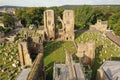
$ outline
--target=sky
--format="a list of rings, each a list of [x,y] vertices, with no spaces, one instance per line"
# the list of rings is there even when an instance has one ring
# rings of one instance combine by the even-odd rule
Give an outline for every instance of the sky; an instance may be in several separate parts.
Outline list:
[[[84,5],[84,4],[88,5],[86,4],[91,5],[100,5],[104,4],[108,5],[106,4],[120,5],[120,0],[0,0],[0,6],[8,5],[13,6],[21,6],[32,7],[36,7],[40,6],[41,7],[42,6],[47,7],[54,6],[69,5]]]

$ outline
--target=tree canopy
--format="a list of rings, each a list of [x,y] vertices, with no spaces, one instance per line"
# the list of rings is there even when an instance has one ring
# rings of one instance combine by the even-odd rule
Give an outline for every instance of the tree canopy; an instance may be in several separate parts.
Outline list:
[[[113,15],[109,17],[109,27],[113,30],[114,30],[115,33],[120,36],[120,12],[116,13],[113,14]]]
[[[5,13],[3,15],[2,21],[5,27],[9,27],[13,28],[15,24],[14,21],[14,17],[13,19],[12,15]]]
[[[43,13],[45,9],[46,8],[43,7],[39,8],[26,8],[16,9],[16,16],[17,16],[20,21],[21,19],[21,22],[25,27],[30,25],[31,24],[35,24],[36,26],[41,25],[43,25]]]
[[[16,9],[16,15],[21,22],[25,27],[30,25],[31,24],[35,24],[36,26],[41,25],[43,25],[43,14],[44,10],[49,9],[50,9],[54,10],[55,14],[56,27],[59,28],[62,26],[60,22],[58,21],[57,20],[57,19],[59,15],[62,19],[62,14],[64,9],[70,9],[74,10],[75,16],[75,28],[78,29],[88,29],[91,24],[95,24],[98,18],[99,19],[100,19],[104,21],[107,20],[109,23],[109,27],[113,30],[114,30],[117,35],[119,35],[120,34],[119,32],[120,28],[119,26],[120,14],[119,16],[120,12],[120,6],[94,6],[82,5],[84,6],[74,7],[67,8],[61,7],[52,7],[46,8],[42,7],[38,8],[24,8]]]

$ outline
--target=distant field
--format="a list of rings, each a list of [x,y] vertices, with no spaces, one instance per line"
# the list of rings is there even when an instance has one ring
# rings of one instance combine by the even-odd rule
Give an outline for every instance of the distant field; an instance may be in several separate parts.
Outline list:
[[[87,32],[83,33],[80,33],[76,34],[76,37],[75,42],[77,43],[82,42],[86,42],[90,40],[91,40],[95,41],[96,45],[96,51],[95,49],[96,56],[94,66],[92,67],[93,71],[92,80],[95,80],[95,76],[97,75],[95,75],[97,70],[104,61],[107,60],[113,59],[120,60],[120,48],[117,47],[119,46],[117,46],[108,39],[106,38],[101,34],[97,32]],[[57,42],[46,42],[44,45],[44,59],[47,76],[47,80],[51,80],[50,79],[52,80],[52,76],[53,66],[54,62],[61,62],[61,63],[65,61],[65,54],[64,47],[66,48],[68,52],[72,53],[76,53],[76,52],[73,42],[69,42],[65,41],[67,42],[59,41],[55,41]]]

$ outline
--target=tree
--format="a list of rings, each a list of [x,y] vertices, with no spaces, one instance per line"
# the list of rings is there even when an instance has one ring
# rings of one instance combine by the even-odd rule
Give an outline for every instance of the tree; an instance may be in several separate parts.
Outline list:
[[[90,6],[85,5],[77,8],[74,8],[75,16],[75,23],[76,27],[80,27],[78,28],[83,29],[86,28],[84,29],[89,28],[89,24],[90,25],[93,13],[93,8]]]
[[[14,18],[9,14],[5,13],[3,15],[2,21],[5,27],[9,27],[13,28],[15,24],[14,22]]]
[[[109,25],[110,27],[115,33],[116,34],[120,36],[120,13],[114,13],[111,17],[110,15],[109,21]]]
[[[114,30],[115,34],[119,36],[120,36],[120,18],[118,22],[117,23],[116,25],[115,23]]]
[[[41,25],[43,25],[43,13],[46,8],[42,7],[38,8],[28,8],[16,9],[16,16],[17,16],[20,21],[21,19],[21,23],[26,27],[30,25],[31,24],[35,24],[36,26]]]

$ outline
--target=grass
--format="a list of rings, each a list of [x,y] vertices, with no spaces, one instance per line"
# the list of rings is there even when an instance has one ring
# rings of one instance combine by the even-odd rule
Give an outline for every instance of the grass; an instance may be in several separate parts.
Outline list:
[[[47,80],[52,80],[52,77],[53,73],[52,75],[53,67],[54,62],[58,62],[63,63],[65,60],[65,50],[67,50],[70,54],[71,52],[71,54],[76,52],[73,42],[68,41],[64,42],[66,41],[57,41],[51,42],[52,41],[48,42],[45,42],[44,45],[44,63],[47,74]]]
[[[97,32],[87,32],[89,31],[82,33],[77,33],[76,36],[75,41],[76,43],[83,42],[92,41],[90,40],[95,41],[96,45],[96,47],[95,54],[96,52],[95,60],[94,64],[92,68],[93,72],[92,75],[92,79],[90,80],[95,80],[96,74],[97,69],[102,65],[104,61],[112,59],[116,60],[120,60],[120,48],[117,47],[119,46],[117,46],[108,39],[101,34]],[[65,60],[65,53],[64,49],[68,49],[66,50],[70,53],[76,53],[76,52],[73,42],[67,41],[66,42],[62,41],[56,41],[54,42],[46,42],[44,45],[44,63],[47,74],[47,80],[52,80],[52,74],[53,76],[52,70],[53,72],[53,66],[54,62],[59,62],[63,63]]]

